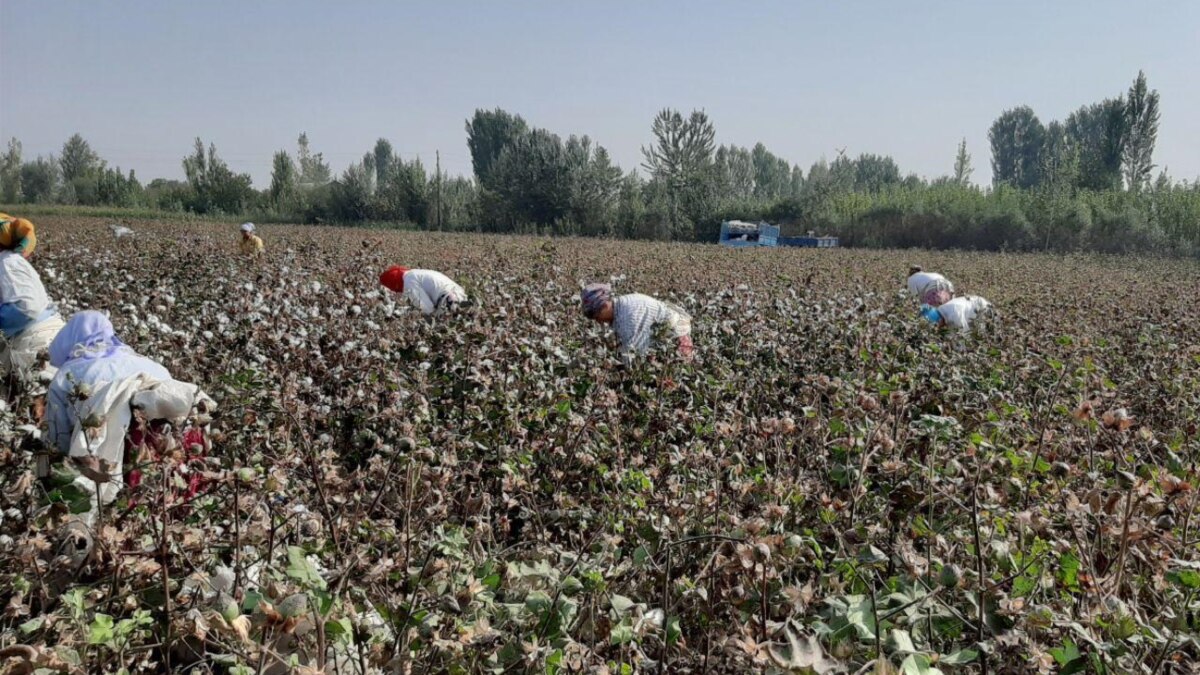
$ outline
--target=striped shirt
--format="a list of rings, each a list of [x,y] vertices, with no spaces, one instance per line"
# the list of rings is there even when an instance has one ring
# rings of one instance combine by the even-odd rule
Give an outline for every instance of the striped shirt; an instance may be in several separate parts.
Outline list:
[[[690,316],[678,308],[651,297],[641,294],[630,294],[616,297],[613,301],[613,320],[612,327],[621,342],[623,351],[644,354],[650,346],[655,326],[665,324],[671,329],[674,338],[678,338],[690,334]]]

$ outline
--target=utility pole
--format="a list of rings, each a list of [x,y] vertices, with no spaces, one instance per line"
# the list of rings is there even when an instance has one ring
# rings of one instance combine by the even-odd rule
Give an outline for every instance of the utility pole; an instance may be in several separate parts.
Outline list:
[[[436,214],[437,230],[442,231],[442,200],[441,191],[442,181],[440,169],[440,150],[435,150],[436,174]]]

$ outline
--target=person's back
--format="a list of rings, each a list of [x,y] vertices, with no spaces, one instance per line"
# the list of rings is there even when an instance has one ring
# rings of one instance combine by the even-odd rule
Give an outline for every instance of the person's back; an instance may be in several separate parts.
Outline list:
[[[392,266],[381,275],[380,281],[383,286],[406,297],[426,315],[432,315],[448,306],[466,302],[468,298],[464,289],[443,273],[427,269],[410,269],[397,266]]]
[[[26,259],[14,251],[0,251],[0,302],[4,305],[12,305],[28,317],[35,318],[50,305],[41,277]]]
[[[969,330],[973,322],[991,310],[992,306],[987,300],[979,296],[962,296],[954,299],[936,308],[948,326],[964,331]]]
[[[419,287],[431,298],[436,299],[445,294],[449,294],[457,299],[460,295],[464,294],[462,287],[444,274],[435,270],[419,269],[409,269],[405,275],[405,284]]]
[[[677,312],[665,303],[652,297],[642,294],[634,293],[615,297],[613,301],[613,329],[625,348],[641,354],[646,352],[650,345],[654,325],[671,320]]]
[[[907,286],[909,293],[919,296],[929,286],[936,283],[950,283],[942,274],[921,271],[910,275],[907,282]]]

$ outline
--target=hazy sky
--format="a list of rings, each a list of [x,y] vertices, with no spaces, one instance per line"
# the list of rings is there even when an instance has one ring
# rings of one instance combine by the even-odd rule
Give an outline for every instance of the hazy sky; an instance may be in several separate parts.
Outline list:
[[[476,108],[500,106],[560,135],[587,134],[606,147],[625,170],[638,166],[654,114],[663,107],[708,110],[720,142],[749,146],[760,141],[778,155],[804,167],[839,150],[892,154],[903,170],[931,177],[950,172],[958,139],[966,137],[979,181],[990,181],[987,127],[1003,109],[1024,103],[1032,106],[1044,122],[1064,117],[1079,106],[1123,93],[1141,68],[1163,98],[1156,162],[1178,178],[1200,177],[1200,1],[1132,2],[1126,0],[1010,1],[610,2],[333,2],[221,1],[217,2],[0,0],[0,136],[20,138],[27,157],[58,152],[65,138],[78,130],[109,163],[135,169],[141,179],[182,176],[180,161],[197,135],[214,142],[233,170],[249,172],[260,189],[268,184],[273,151],[293,148],[301,130],[339,172],[386,136],[406,158],[417,154],[431,167],[438,148],[447,171],[470,174],[463,124]]]

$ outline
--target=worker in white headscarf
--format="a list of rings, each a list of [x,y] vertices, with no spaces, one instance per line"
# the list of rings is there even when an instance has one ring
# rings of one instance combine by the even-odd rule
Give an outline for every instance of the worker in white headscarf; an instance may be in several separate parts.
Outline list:
[[[255,234],[256,228],[254,224],[250,222],[241,224],[240,229],[242,237],[239,242],[239,250],[242,254],[250,256],[256,256],[261,255],[264,251],[265,247],[262,239]]]
[[[0,350],[0,377],[16,372],[24,377],[30,375],[27,371],[35,365],[39,353],[46,350],[64,324],[55,305],[50,302],[39,274],[20,252],[5,250],[0,252],[0,332],[3,336],[3,346]]]
[[[935,308],[929,305],[922,305],[921,310],[922,316],[932,323],[943,328],[952,328],[965,332],[978,327],[978,323],[990,318],[995,314],[992,304],[981,296],[968,296],[955,298]]]
[[[216,405],[195,385],[174,380],[167,369],[155,361],[136,353],[116,336],[112,324],[103,313],[84,310],[72,316],[50,345],[50,363],[58,369],[50,385],[46,406],[47,444],[66,456],[103,459],[112,475],[111,480],[98,486],[84,478],[77,481],[84,489],[95,492],[101,503],[112,502],[121,486],[126,453],[148,444],[147,440],[160,431],[162,426],[135,426],[134,410],[141,410],[146,422],[178,419],[188,415],[194,405],[202,405],[209,411]],[[205,442],[201,433],[194,442],[185,437],[185,446]],[[200,484],[192,478],[187,492],[194,494]],[[128,477],[134,486],[141,474],[135,470]],[[184,447],[186,454],[191,455],[195,448]],[[136,432],[136,442],[130,443],[130,436]]]
[[[954,288],[952,283],[941,274],[923,271],[922,267],[914,265],[910,267],[906,290],[923,304],[930,305],[936,307],[948,302],[954,295]]]
[[[691,337],[691,317],[681,307],[641,294],[630,294],[614,296],[610,285],[597,283],[586,286],[581,292],[581,302],[584,313],[589,319],[611,325],[621,344],[623,359],[628,363],[634,355],[644,355],[650,349],[655,328],[663,325],[669,332],[676,343],[677,353],[686,359],[692,359],[694,347]]]

